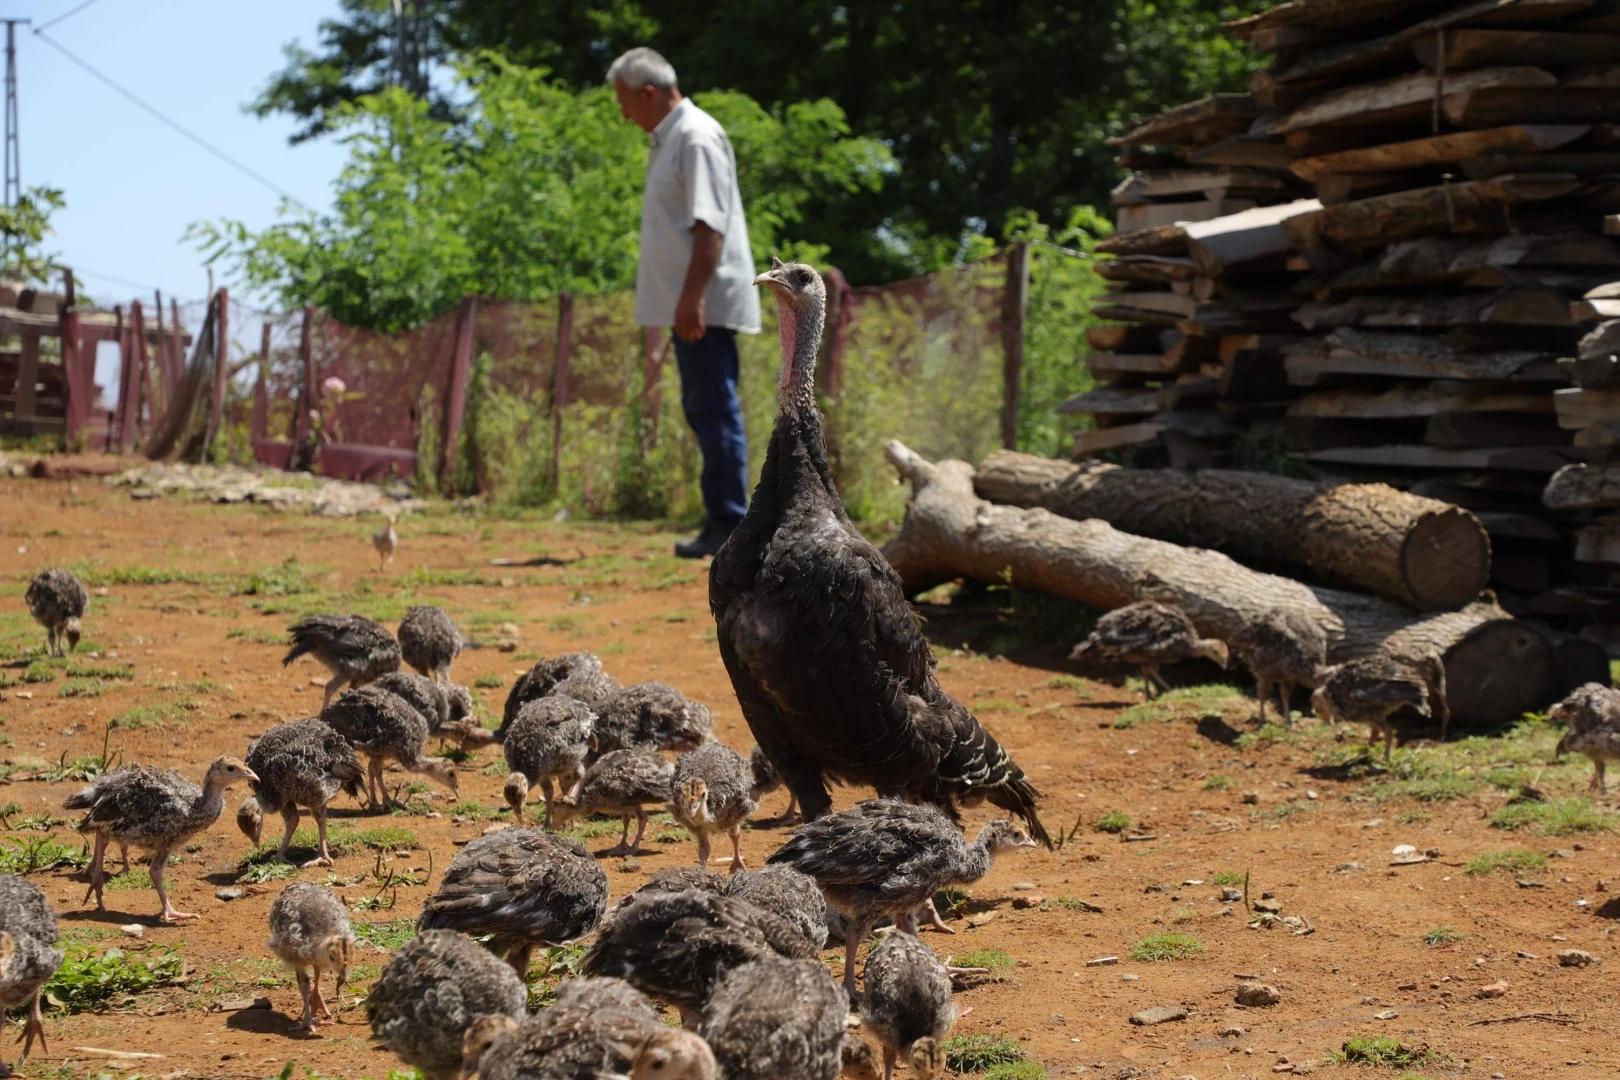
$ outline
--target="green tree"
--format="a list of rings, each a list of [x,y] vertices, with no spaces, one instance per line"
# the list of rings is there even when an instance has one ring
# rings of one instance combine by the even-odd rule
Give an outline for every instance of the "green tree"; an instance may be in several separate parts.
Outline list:
[[[395,86],[335,107],[327,121],[351,154],[337,181],[334,211],[323,215],[288,210],[282,221],[256,234],[237,221],[198,223],[190,233],[211,259],[223,259],[248,286],[288,307],[312,304],[355,326],[391,330],[421,323],[472,293],[502,299],[540,299],[564,290],[603,292],[633,285],[647,144],[644,134],[621,118],[611,90],[601,84],[575,91],[545,73],[484,53],[459,69],[453,92],[464,102],[465,118],[456,124],[437,115],[434,103]],[[851,137],[838,107],[827,101],[797,103],[768,111],[739,93],[702,94],[701,102],[727,124],[737,151],[756,262],[775,252],[822,259],[827,249],[791,240],[813,200],[878,188],[893,164],[886,148],[872,140]]]
[[[46,238],[52,234],[51,216],[66,205],[62,191],[54,188],[39,186],[21,191],[14,207],[0,207],[0,276],[28,284],[44,284],[52,277],[58,262],[58,256],[46,253],[42,248]]]
[[[1119,174],[1105,139],[1162,108],[1216,90],[1242,89],[1257,60],[1220,33],[1219,22],[1270,6],[1269,0],[956,0],[949,4],[911,0],[808,0],[791,8],[760,0],[418,0],[430,60],[442,62],[461,51],[490,47],[521,63],[545,66],[576,88],[599,85],[610,59],[629,46],[651,43],[674,62],[688,91],[727,89],[744,93],[774,114],[783,105],[829,99],[842,110],[854,134],[882,140],[893,152],[897,171],[881,186],[808,198],[801,230],[787,230],[788,239],[829,246],[831,259],[856,281],[874,281],[932,269],[959,259],[975,234],[1001,238],[999,226],[1014,208],[1027,207],[1046,221],[1066,221],[1079,205],[1102,205]],[[254,105],[259,112],[287,111],[307,121],[300,134],[319,133],[341,115],[338,105],[373,89],[388,77],[393,21],[387,0],[343,0],[343,15],[323,24],[318,51],[289,48],[289,61]],[[455,93],[428,90],[435,116],[455,116]]]

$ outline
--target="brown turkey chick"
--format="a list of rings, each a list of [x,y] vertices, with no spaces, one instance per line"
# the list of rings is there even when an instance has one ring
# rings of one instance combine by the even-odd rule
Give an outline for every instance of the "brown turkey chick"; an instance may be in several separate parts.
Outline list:
[[[1314,688],[1320,685],[1327,671],[1327,637],[1322,627],[1298,610],[1272,609],[1256,620],[1234,644],[1237,655],[1251,671],[1256,681],[1256,694],[1259,704],[1259,722],[1264,724],[1266,703],[1272,691],[1276,691],[1281,714],[1287,724],[1293,722],[1290,701],[1297,686]]]
[[[1433,708],[1438,704],[1442,722],[1442,741],[1446,736],[1449,724],[1449,709],[1446,703],[1444,666],[1438,657],[1426,657],[1415,667],[1382,652],[1349,661],[1328,670],[1323,682],[1312,696],[1313,711],[1322,720],[1369,724],[1373,736],[1383,736],[1386,762],[1391,758],[1396,732],[1389,718],[1403,707],[1410,707],[1427,719],[1433,715]]]
[[[1113,669],[1125,665],[1140,668],[1148,698],[1156,696],[1157,690],[1169,691],[1170,687],[1160,674],[1159,667],[1198,658],[1210,659],[1225,669],[1229,660],[1227,644],[1219,640],[1201,638],[1191,620],[1181,610],[1153,601],[1144,601],[1111,611],[1100,618],[1092,634],[1073,649],[1069,658],[1085,670]]]
[[[1556,758],[1571,752],[1583,753],[1592,760],[1595,769],[1589,787],[1601,794],[1606,791],[1605,769],[1606,761],[1620,759],[1620,691],[1597,683],[1587,683],[1572,692],[1550,710],[1549,715],[1554,721],[1569,724],[1569,731],[1560,739],[1555,752]]]

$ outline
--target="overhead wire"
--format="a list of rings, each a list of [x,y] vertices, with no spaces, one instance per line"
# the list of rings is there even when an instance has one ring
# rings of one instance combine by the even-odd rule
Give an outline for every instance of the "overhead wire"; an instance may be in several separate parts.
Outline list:
[[[86,0],[68,11],[42,24],[35,32],[38,32],[63,21],[77,14],[99,2],[99,0]]]

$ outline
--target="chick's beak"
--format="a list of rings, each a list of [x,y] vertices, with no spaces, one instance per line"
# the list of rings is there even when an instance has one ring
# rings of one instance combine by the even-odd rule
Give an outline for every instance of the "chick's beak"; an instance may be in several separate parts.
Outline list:
[[[762,285],[775,290],[780,290],[786,287],[781,278],[778,270],[773,269],[757,276],[753,281],[756,286]]]
[[[260,777],[251,769],[244,767],[242,771],[244,778],[252,783],[260,783]]]

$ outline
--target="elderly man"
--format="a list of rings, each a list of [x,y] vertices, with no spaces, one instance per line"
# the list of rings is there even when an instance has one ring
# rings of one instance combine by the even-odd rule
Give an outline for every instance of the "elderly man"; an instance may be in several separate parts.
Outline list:
[[[720,124],[680,93],[672,65],[653,49],[635,48],[616,59],[608,73],[624,116],[649,133],[651,142],[643,206],[636,291],[636,323],[646,327],[673,327],[685,415],[703,454],[701,487],[708,519],[698,537],[674,546],[678,557],[699,558],[716,553],[747,510],[747,449],[737,389],[739,364],[735,334],[760,332],[760,305],[732,147]]]

